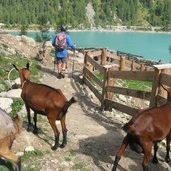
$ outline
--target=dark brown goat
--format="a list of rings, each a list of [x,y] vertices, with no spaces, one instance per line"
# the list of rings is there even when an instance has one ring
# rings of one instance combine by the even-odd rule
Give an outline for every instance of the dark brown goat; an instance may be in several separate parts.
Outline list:
[[[139,153],[144,153],[144,157],[142,165],[143,167],[143,171],[148,171],[148,165],[151,155],[151,154],[153,143],[156,143],[162,140],[167,137],[168,141],[166,142],[170,143],[171,133],[171,102],[166,104],[159,107],[155,107],[144,110],[140,112],[127,123],[124,125],[123,130],[127,132],[127,135],[126,135],[118,152],[117,153],[112,171],[116,171],[117,165],[128,144],[130,145],[131,149]],[[168,158],[170,158],[168,153]]]
[[[55,137],[55,143],[53,147],[52,145],[52,150],[56,150],[58,148],[59,144],[59,132],[56,126],[56,120],[60,120],[62,128],[63,137],[63,141],[61,145],[61,148],[65,147],[67,143],[67,130],[66,126],[65,121],[66,114],[69,107],[72,103],[76,102],[75,98],[73,97],[68,101],[60,89],[55,89],[46,85],[40,84],[35,83],[30,81],[30,78],[29,63],[27,63],[26,68],[21,68],[14,66],[19,73],[21,82],[22,91],[21,96],[25,103],[26,108],[27,112],[28,122],[28,132],[31,124],[30,107],[34,112],[34,118],[33,116],[34,124],[34,128],[33,133],[38,133],[37,126],[37,114],[41,114],[47,116],[49,122],[53,130]]]
[[[3,158],[13,161],[15,165],[15,169],[18,171],[22,170],[21,169],[21,159],[20,157],[16,155],[10,150],[13,142],[16,136],[20,131],[21,123],[19,118],[18,115],[15,116],[11,118],[5,111],[0,108],[0,157],[5,157]]]
[[[170,155],[169,157],[170,147],[171,135],[169,136],[167,136],[166,139],[166,155],[165,160],[166,162],[170,162]],[[160,84],[162,87],[167,93],[167,102],[171,102],[171,88],[169,87],[167,87],[162,84]],[[158,149],[158,143],[156,143],[158,142],[154,143],[154,152],[153,163],[158,163],[157,153]]]

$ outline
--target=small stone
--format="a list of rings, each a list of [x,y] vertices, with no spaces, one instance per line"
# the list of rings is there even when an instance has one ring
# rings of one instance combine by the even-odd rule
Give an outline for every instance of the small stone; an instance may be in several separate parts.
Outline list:
[[[29,152],[34,151],[34,147],[33,146],[29,146],[25,148],[25,152]]]

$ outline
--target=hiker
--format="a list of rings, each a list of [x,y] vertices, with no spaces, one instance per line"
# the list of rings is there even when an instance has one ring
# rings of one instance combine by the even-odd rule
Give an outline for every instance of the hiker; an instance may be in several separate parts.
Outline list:
[[[52,41],[52,44],[55,48],[55,54],[56,60],[55,62],[57,66],[58,74],[58,78],[64,78],[65,76],[64,72],[66,68],[67,56],[68,54],[67,49],[67,45],[73,49],[75,49],[75,47],[69,35],[67,34],[66,33],[66,26],[62,25],[60,27],[60,32],[55,35]]]

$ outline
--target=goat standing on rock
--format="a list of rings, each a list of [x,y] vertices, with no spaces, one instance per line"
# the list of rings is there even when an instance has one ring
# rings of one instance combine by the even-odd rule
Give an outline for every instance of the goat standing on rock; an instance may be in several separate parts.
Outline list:
[[[75,98],[73,97],[68,101],[60,89],[56,89],[46,85],[42,84],[38,84],[30,81],[30,78],[29,63],[27,63],[26,68],[20,68],[13,65],[18,72],[20,77],[22,90],[21,96],[24,101],[26,107],[28,120],[28,131],[31,124],[30,108],[34,111],[34,118],[33,116],[34,124],[34,128],[33,133],[38,133],[37,126],[37,113],[47,116],[49,122],[53,130],[55,137],[55,142],[54,146],[52,146],[51,150],[55,150],[58,148],[59,144],[59,132],[56,126],[56,120],[60,120],[62,128],[63,137],[63,141],[60,147],[63,148],[67,143],[67,130],[65,122],[66,114],[68,109],[72,103],[76,102]]]
[[[21,158],[13,153],[10,149],[14,140],[16,136],[20,131],[21,123],[19,118],[18,115],[15,116],[11,118],[5,111],[0,108],[0,157],[5,157],[3,158],[13,161],[15,165],[16,171],[20,171],[21,169]]]
[[[167,142],[167,150],[166,161],[169,162],[170,160],[169,151],[170,149],[168,145],[170,144],[171,138],[171,103],[166,104],[159,107],[155,107],[144,110],[140,112],[127,123],[124,125],[123,130],[127,132],[127,133],[119,150],[117,153],[112,171],[116,171],[117,166],[119,161],[127,146],[129,144],[132,150],[136,151],[138,153],[144,153],[144,157],[142,165],[143,167],[143,171],[148,171],[148,165],[151,155],[151,154],[153,143],[157,144],[156,143],[166,138]],[[154,157],[153,160],[155,159]]]

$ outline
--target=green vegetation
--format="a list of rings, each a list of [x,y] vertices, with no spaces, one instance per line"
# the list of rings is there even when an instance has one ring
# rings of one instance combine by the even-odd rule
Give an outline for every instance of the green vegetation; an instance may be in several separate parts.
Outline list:
[[[0,69],[1,67],[0,74],[0,92],[3,91],[8,90],[8,88],[5,83],[5,82],[3,81],[8,80],[8,75],[11,69],[13,69],[13,64],[20,67],[25,67],[27,62],[29,62],[31,61],[27,58],[21,57],[19,54],[7,56],[3,54],[0,54]],[[31,60],[32,64],[30,68],[31,74],[31,80],[38,82],[39,78],[41,74],[41,67],[36,60],[32,59]],[[19,77],[18,72],[14,69],[12,71],[9,77],[10,80],[13,80]],[[1,87],[4,86],[3,88]]]
[[[23,29],[24,33],[27,25],[32,27],[32,29],[37,28],[43,23],[44,27],[43,28],[55,27],[62,23],[66,23],[71,28],[79,28],[77,29],[96,27],[100,27],[104,28],[118,25],[135,26],[143,26],[143,29],[149,29],[153,26],[158,26],[162,27],[164,31],[170,30],[171,26],[171,0],[109,0],[105,1],[101,0],[66,0],[68,1],[60,0],[28,0],[30,1],[17,0],[13,1],[9,0],[1,0],[0,5],[0,23],[4,23],[8,28],[13,28],[20,25]],[[86,7],[90,3],[94,12],[94,15],[89,13],[93,17],[89,19]]]
[[[121,83],[123,87],[127,87],[131,89],[139,90],[144,91],[151,91],[152,87],[152,82],[148,81],[144,81],[130,80],[121,80]],[[100,73],[96,73],[96,75],[98,78],[99,79],[102,81],[104,80],[104,76],[103,74],[99,72]],[[91,80],[91,82],[94,86],[97,85],[95,81],[93,80]],[[120,81],[120,79],[117,80]]]
[[[73,167],[74,170],[77,171],[90,171],[90,169],[87,169],[84,163],[78,162],[80,163],[76,163]]]
[[[39,171],[40,169],[39,170],[39,165],[37,159],[39,159],[45,155],[46,155],[50,152],[46,151],[42,151],[38,149],[36,149],[33,151],[25,152],[23,156],[22,157],[23,164],[24,163],[28,164],[25,166],[24,165],[22,170],[25,171]]]
[[[70,150],[69,153],[65,158],[66,161],[71,161],[73,157],[74,157],[78,154],[73,150]]]
[[[12,162],[8,161],[7,161],[0,159],[0,171],[10,171],[8,170],[13,171],[14,171]]]
[[[126,85],[126,87],[137,90],[145,91],[143,90],[147,91],[151,91],[152,87],[152,82],[148,81],[144,81],[130,80],[123,80],[124,83],[122,84]]]
[[[43,152],[37,149],[36,149],[33,151],[25,152],[23,156],[22,157],[23,162],[24,161],[32,159],[35,157],[41,157],[46,154],[44,153],[46,152]]]
[[[14,97],[13,102],[11,106],[12,110],[10,113],[11,117],[12,116],[18,113],[21,109],[24,104],[23,100],[20,98],[15,98]]]

